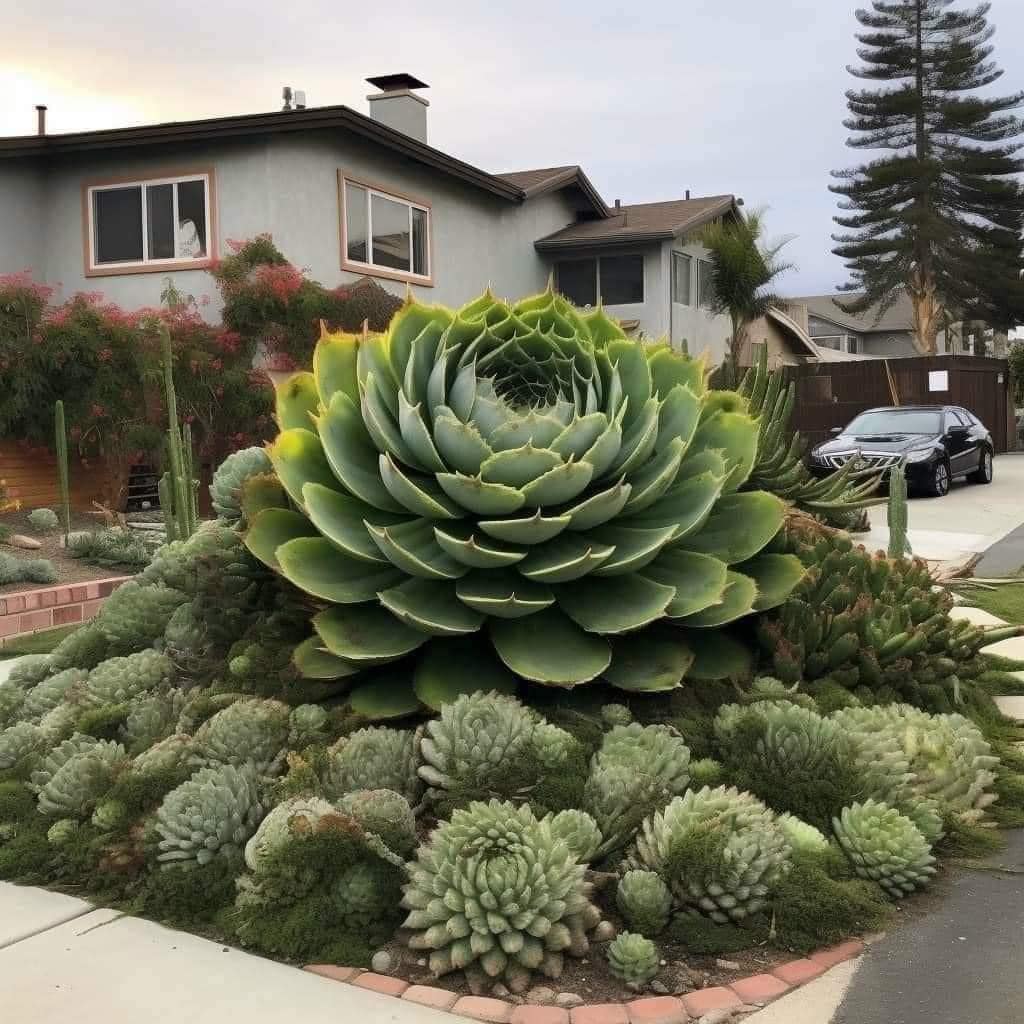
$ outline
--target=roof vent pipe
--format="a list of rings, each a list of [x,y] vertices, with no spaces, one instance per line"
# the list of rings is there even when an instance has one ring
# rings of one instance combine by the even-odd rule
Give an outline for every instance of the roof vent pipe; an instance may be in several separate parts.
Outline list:
[[[46,105],[36,105],[37,117],[37,136],[46,136],[46,113],[48,109]]]
[[[691,199],[691,191],[690,189],[686,189],[685,193],[685,197],[686,201]]]
[[[614,208],[617,214],[621,212],[621,203],[620,199],[616,198],[614,202]]]

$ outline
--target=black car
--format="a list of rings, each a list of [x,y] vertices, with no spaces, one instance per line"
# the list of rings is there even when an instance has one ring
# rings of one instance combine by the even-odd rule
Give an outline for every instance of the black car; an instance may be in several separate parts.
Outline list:
[[[916,492],[937,496],[947,494],[951,479],[962,476],[973,482],[987,484],[993,480],[993,442],[990,433],[974,414],[958,406],[931,406],[876,407],[863,412],[844,428],[833,428],[833,439],[814,447],[809,456],[810,469],[816,476],[825,476],[855,459],[858,468],[884,470],[904,461],[908,487]]]

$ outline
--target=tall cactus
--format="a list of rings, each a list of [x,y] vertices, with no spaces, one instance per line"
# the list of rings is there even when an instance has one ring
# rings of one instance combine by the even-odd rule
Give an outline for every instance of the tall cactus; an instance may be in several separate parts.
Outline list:
[[[889,497],[887,513],[889,533],[888,554],[890,558],[897,559],[912,553],[907,533],[908,527],[908,491],[904,464],[901,462],[889,471]]]
[[[55,404],[55,442],[61,509],[61,517],[63,528],[65,546],[67,545],[70,532],[70,505],[67,439],[63,400],[57,400]]]
[[[195,530],[197,523],[196,497],[197,483],[193,477],[193,460],[190,425],[186,424],[183,432],[179,425],[176,393],[174,385],[170,335],[165,325],[160,330],[168,424],[168,441],[169,471],[164,474],[159,485],[159,495],[164,516],[168,540],[186,540]]]

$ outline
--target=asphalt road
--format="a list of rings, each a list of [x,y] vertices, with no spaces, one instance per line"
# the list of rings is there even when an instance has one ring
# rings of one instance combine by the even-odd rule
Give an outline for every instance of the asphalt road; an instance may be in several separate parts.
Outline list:
[[[929,913],[905,927],[898,928],[868,950],[831,1024],[1022,1024],[1024,1020],[1024,829],[1007,833],[1008,848],[987,861],[988,866],[1014,869],[1018,874],[959,869],[949,892]]]

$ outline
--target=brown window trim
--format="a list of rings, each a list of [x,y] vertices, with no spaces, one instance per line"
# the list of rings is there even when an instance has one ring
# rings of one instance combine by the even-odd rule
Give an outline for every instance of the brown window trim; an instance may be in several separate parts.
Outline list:
[[[344,169],[339,168],[337,172],[338,203],[339,213],[340,267],[344,271],[367,276],[399,281],[424,287],[434,287],[434,231],[432,205],[429,201],[408,195],[387,185],[346,173]],[[428,249],[428,264],[430,272],[427,276],[396,270],[391,270],[348,260],[347,251],[345,194],[346,182],[381,193],[393,198],[427,209]]]
[[[219,259],[219,228],[216,177],[214,166],[197,167],[143,171],[136,174],[85,180],[81,186],[82,208],[82,237],[84,274],[86,278],[172,272],[187,270],[209,270]],[[167,261],[158,263],[135,265],[104,265],[93,268],[89,228],[90,218],[89,189],[168,178],[186,178],[204,175],[208,178],[209,220],[208,256],[200,259]]]

